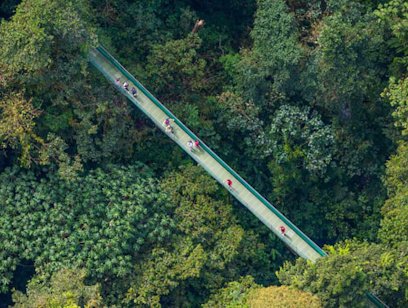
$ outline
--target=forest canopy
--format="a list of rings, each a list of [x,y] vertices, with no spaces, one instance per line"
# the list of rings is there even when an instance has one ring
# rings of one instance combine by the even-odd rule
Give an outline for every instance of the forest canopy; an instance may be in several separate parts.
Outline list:
[[[366,292],[372,292],[393,308],[408,306],[408,6],[406,0],[228,0],[221,1],[61,0],[7,0],[0,2],[0,307],[317,307],[366,307]],[[277,237],[150,121],[110,84],[89,61],[89,52],[102,44],[131,73],[224,160],[329,255],[314,263],[298,258]]]

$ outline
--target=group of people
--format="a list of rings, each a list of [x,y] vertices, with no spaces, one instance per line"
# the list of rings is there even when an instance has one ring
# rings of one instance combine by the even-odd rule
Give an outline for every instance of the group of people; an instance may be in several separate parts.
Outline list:
[[[135,87],[133,87],[130,89],[130,93],[131,93],[133,97],[137,97],[137,91]],[[125,81],[122,86],[123,88],[124,89],[129,92],[129,85],[128,81]],[[120,78],[116,78],[115,83],[117,86],[121,86],[121,82]]]
[[[188,147],[190,151],[198,150],[200,148],[200,144],[198,140],[195,140],[194,142],[191,140],[190,139],[187,143],[187,147]]]
[[[166,133],[171,134],[175,133],[174,132],[174,130],[172,126],[171,125],[171,120],[173,119],[167,118],[166,118],[163,123],[163,124],[165,127],[165,129]]]
[[[173,119],[167,118],[163,121],[163,125],[165,128],[166,133],[173,134],[174,134],[174,129],[172,125],[171,124],[172,121],[174,121]],[[187,142],[187,146],[191,152],[192,151],[199,150],[200,148],[200,144],[199,140],[194,140],[196,141],[190,140]]]
[[[190,151],[192,151],[200,149],[200,145],[199,140],[189,140],[187,143],[187,147],[188,147]],[[173,134],[174,130],[171,124],[172,119],[168,118],[166,118],[163,123],[164,124],[166,133]],[[232,179],[228,179],[224,182],[227,184],[228,188],[232,190],[233,189],[232,184]],[[286,236],[286,229],[284,226],[280,226],[279,228],[282,236]],[[130,91],[133,97],[137,97],[137,91],[135,87],[132,87]],[[125,90],[129,92],[129,82],[125,81],[122,86]],[[115,81],[115,82],[117,86],[121,86],[121,82],[119,77]]]

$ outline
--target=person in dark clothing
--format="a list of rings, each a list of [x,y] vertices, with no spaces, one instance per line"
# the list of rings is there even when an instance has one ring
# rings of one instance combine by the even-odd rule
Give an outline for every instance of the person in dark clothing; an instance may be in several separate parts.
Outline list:
[[[132,87],[131,89],[131,93],[133,97],[136,97],[137,95],[137,91],[135,87]]]

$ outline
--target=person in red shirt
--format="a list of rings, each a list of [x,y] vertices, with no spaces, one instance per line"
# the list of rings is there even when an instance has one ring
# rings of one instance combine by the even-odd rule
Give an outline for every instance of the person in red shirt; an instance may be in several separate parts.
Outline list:
[[[286,228],[284,226],[280,226],[280,230],[282,235],[285,236],[286,234]]]
[[[231,190],[232,188],[232,182],[229,178],[228,180],[227,178],[226,183]]]
[[[199,140],[195,140],[194,143],[195,148],[198,149],[199,149],[200,145]]]

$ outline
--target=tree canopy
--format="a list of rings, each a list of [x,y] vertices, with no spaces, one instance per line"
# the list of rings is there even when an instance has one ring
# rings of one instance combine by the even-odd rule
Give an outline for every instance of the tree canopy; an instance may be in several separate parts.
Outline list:
[[[183,1],[7,0],[0,2],[0,244],[0,308],[14,304],[18,307],[102,307],[106,306],[129,307],[261,307],[265,306],[364,307],[366,291],[372,291],[389,305],[407,307],[408,188],[408,7],[405,0],[265,0]],[[330,254],[313,264],[300,260],[252,214],[197,165],[104,79],[103,75],[89,63],[89,51],[101,44],[225,161],[306,234]]]

